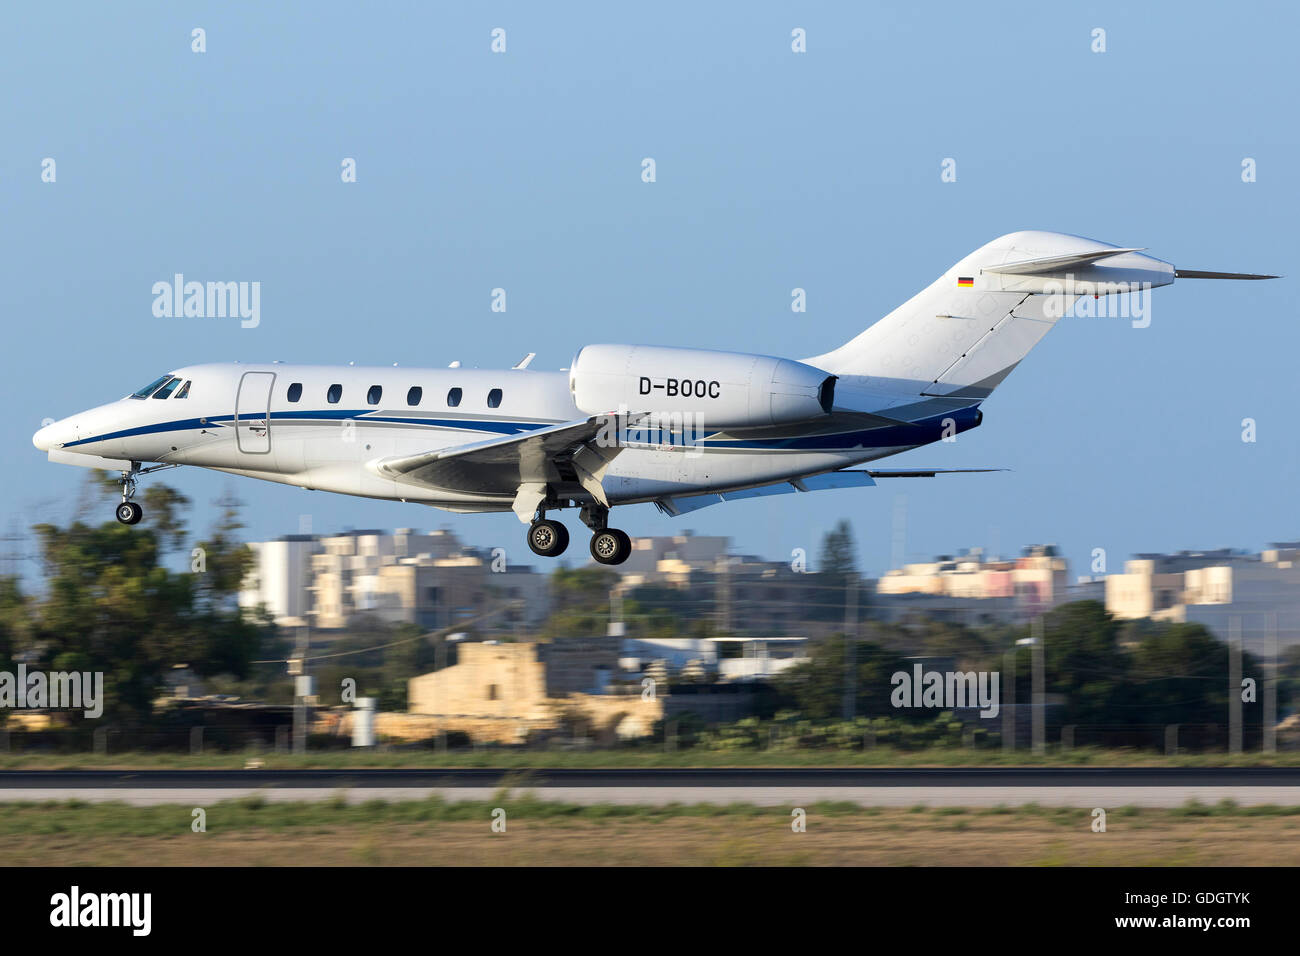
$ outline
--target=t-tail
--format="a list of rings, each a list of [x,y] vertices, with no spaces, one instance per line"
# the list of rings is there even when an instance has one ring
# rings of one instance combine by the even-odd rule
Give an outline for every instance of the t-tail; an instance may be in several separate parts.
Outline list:
[[[1082,295],[1142,294],[1180,278],[1263,279],[1276,276],[1182,270],[1135,249],[1061,233],[1026,231],[1008,234],[985,245],[960,260],[931,285],[841,347],[803,361],[865,387],[897,394],[981,401],[989,395]]]

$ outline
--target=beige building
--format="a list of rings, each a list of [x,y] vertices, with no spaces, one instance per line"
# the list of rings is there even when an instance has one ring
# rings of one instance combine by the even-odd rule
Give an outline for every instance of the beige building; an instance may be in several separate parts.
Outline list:
[[[532,626],[543,620],[549,611],[549,578],[526,566],[510,567],[503,554],[465,547],[448,529],[421,534],[407,528],[390,533],[370,529],[326,536],[296,535],[251,545],[258,559],[238,598],[243,606],[265,605],[281,626],[307,626],[326,631],[345,629],[367,620],[389,623],[410,623],[427,630],[456,626],[508,601],[518,606],[484,624],[486,628],[509,632],[519,626]]]
[[[729,553],[730,538],[714,536],[697,536],[688,532],[682,535],[633,538],[630,559],[618,568],[620,579],[614,590],[614,598],[638,597],[644,603],[655,603],[642,589],[671,592],[673,607],[705,610],[717,632],[738,635],[814,635],[833,629],[834,625],[809,622],[809,608],[826,599],[819,577],[794,570],[790,562],[763,560],[754,556]]]
[[[967,601],[999,601],[1028,614],[1052,608],[1067,599],[1068,564],[1053,545],[1034,545],[1025,548],[1020,557],[1010,560],[986,560],[981,549],[972,549],[956,556],[940,556],[935,561],[911,564],[886,572],[876,583],[877,598],[905,595],[928,595]]]
[[[1124,573],[1106,577],[1106,608],[1119,619],[1150,618],[1163,621],[1201,623],[1223,640],[1239,634],[1246,649],[1271,660],[1275,649],[1300,642],[1300,542],[1278,543],[1256,555],[1228,549],[1200,552],[1186,551],[1166,555],[1145,553],[1126,563]]]
[[[474,738],[516,743],[574,725],[581,726],[588,735],[602,740],[649,735],[664,712],[660,699],[644,700],[640,686],[616,687],[610,683],[617,676],[620,642],[613,638],[568,638],[546,643],[467,643],[459,645],[457,664],[410,679],[408,683],[408,707],[412,725],[427,729],[432,723],[445,731],[462,731]]]

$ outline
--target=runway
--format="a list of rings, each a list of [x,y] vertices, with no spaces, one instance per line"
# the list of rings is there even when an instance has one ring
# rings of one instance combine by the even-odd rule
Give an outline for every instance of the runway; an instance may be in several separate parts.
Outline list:
[[[848,801],[863,806],[1014,806],[1035,803],[1046,806],[1101,807],[1180,807],[1192,799],[1210,805],[1227,799],[1244,806],[1270,804],[1300,807],[1300,768],[996,768],[796,769],[741,768],[551,769],[524,771],[494,769],[368,770],[148,770],[0,771],[0,801],[119,801],[134,805],[181,804],[201,806],[257,794],[269,801],[316,801],[341,797],[351,803],[425,799],[435,795],[450,801],[516,800],[527,792],[540,799],[577,804],[747,803],[765,806],[806,806],[825,801]]]

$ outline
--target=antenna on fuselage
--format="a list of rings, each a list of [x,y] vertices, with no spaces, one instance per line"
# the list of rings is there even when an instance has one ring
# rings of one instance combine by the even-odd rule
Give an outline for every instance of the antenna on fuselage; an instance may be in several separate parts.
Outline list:
[[[537,354],[534,352],[528,352],[525,357],[512,367],[515,370],[527,369],[530,364]]]
[[[454,360],[449,364],[448,368],[457,368],[461,367],[461,362],[458,360]]]

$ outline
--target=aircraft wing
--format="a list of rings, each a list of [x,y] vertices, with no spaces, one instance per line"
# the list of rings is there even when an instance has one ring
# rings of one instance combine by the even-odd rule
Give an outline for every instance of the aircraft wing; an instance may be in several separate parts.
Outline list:
[[[875,486],[877,478],[912,477],[931,477],[944,473],[978,473],[1007,470],[990,468],[954,469],[928,468],[878,470],[846,469],[803,478],[785,480],[740,490],[656,499],[654,503],[662,513],[674,516],[688,513],[715,504],[727,501],[800,492],[808,492],[843,488]]]
[[[370,464],[377,473],[401,483],[451,490],[501,495],[515,499],[512,508],[526,523],[546,495],[546,485],[564,480],[561,466],[601,503],[608,504],[601,482],[604,472],[621,448],[599,446],[595,439],[609,420],[608,416],[595,416],[408,456],[384,458]]]

